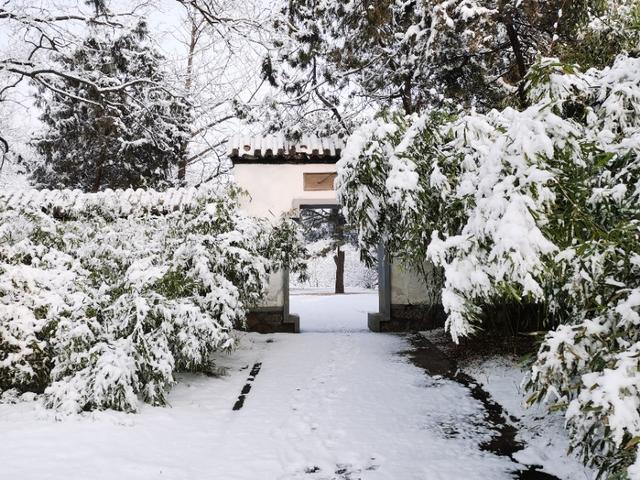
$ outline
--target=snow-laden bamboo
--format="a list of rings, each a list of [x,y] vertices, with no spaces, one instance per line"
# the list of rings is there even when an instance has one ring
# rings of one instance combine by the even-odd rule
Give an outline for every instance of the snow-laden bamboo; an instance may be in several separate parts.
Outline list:
[[[44,393],[46,404],[66,412],[109,408],[135,412],[140,398],[151,404],[164,404],[176,370],[205,371],[210,367],[210,353],[235,347],[233,328],[242,327],[247,309],[263,295],[269,272],[284,265],[296,270],[301,246],[296,228],[288,219],[275,226],[243,215],[238,209],[237,192],[207,185],[199,189],[178,189],[162,193],[151,191],[109,191],[93,194],[65,191],[28,191],[2,198],[0,204],[0,390]]]
[[[584,72],[553,59],[543,59],[530,70],[525,83],[531,106],[522,110],[507,108],[482,114],[473,111],[454,119],[440,111],[417,117],[387,114],[358,130],[347,143],[338,171],[339,195],[349,220],[358,226],[360,246],[370,260],[380,240],[397,260],[419,265],[431,261],[444,272],[442,302],[448,314],[447,328],[454,340],[481,332],[485,306],[520,303],[540,305],[552,330],[542,342],[530,379],[531,401],[545,401],[567,411],[567,426],[582,457],[607,472],[623,472],[638,475],[637,446],[640,435],[639,355],[640,341],[640,119],[640,59],[622,55],[608,68]]]

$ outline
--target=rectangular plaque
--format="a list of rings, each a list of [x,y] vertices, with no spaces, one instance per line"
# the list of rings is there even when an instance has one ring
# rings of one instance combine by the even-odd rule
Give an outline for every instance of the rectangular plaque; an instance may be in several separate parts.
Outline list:
[[[336,177],[336,172],[327,172],[325,173],[303,173],[303,179],[304,191],[329,191],[334,190],[334,181]]]

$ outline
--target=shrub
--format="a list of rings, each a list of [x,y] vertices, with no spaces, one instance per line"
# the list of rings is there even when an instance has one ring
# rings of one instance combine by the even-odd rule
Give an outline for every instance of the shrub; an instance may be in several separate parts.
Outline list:
[[[140,192],[108,192],[94,196],[62,191],[66,201],[41,201],[15,205],[9,202],[0,207],[0,352],[0,388],[44,392],[46,405],[70,412],[92,409],[137,410],[139,398],[154,405],[164,405],[176,370],[205,371],[211,368],[211,352],[232,349],[235,343],[233,328],[243,326],[246,310],[262,296],[270,270],[278,268],[304,269],[297,256],[302,251],[289,220],[275,227],[242,215],[238,210],[238,192],[207,188],[200,191],[180,191],[182,203],[163,206],[161,195],[144,204]],[[290,254],[278,257],[279,245],[288,245]],[[122,207],[133,200],[137,207]]]
[[[520,111],[510,108],[481,114],[473,112],[453,118],[446,112],[432,112],[419,118],[387,114],[353,134],[338,167],[338,191],[349,221],[358,226],[360,247],[368,256],[381,240],[393,257],[420,266],[428,259],[444,271],[443,305],[448,314],[446,326],[454,340],[482,331],[483,306],[541,303],[548,327],[559,326],[543,340],[530,377],[531,401],[545,401],[565,411],[573,448],[607,475],[640,475],[637,451],[640,438],[640,315],[640,59],[622,55],[609,68],[581,73],[576,66],[563,64],[553,59],[543,59],[528,73],[526,89],[532,106]]]

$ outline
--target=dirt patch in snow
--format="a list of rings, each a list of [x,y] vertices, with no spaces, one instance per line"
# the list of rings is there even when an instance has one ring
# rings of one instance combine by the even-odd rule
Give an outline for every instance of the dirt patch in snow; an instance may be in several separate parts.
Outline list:
[[[480,449],[502,456],[506,456],[512,459],[515,463],[519,463],[516,454],[525,449],[526,445],[519,437],[517,427],[519,419],[513,415],[509,415],[501,405],[493,399],[491,395],[475,378],[458,368],[456,361],[423,335],[411,335],[408,338],[413,348],[403,353],[417,366],[423,369],[430,375],[436,377],[440,376],[458,382],[470,390],[471,396],[480,402],[484,407],[486,424],[493,433],[490,439],[480,445]],[[542,465],[534,464],[521,464],[522,468],[513,472],[515,479],[526,480],[558,480],[560,478],[542,471]]]
[[[477,362],[498,355],[507,355],[513,357],[526,357],[536,352],[539,335],[525,334],[507,335],[495,332],[486,332],[473,338],[461,338],[459,344],[454,343],[449,334],[442,328],[431,330],[420,333],[449,358],[461,365]]]
[[[527,371],[526,357],[535,354],[537,337],[530,335],[483,335],[476,338],[464,340],[457,346],[443,329],[422,332],[422,336],[451,363],[445,373],[452,375],[455,380],[467,385],[473,396],[481,401],[486,409],[489,423],[498,423],[497,434],[492,440],[495,445],[489,445],[491,451],[502,450],[519,463],[530,467],[518,472],[518,479],[541,480],[555,478],[566,480],[586,480],[596,478],[596,472],[582,465],[577,458],[568,453],[569,441],[564,425],[564,418],[561,412],[549,412],[544,405],[525,406],[526,393],[522,383]],[[442,365],[443,360],[439,359],[431,365]],[[485,402],[479,397],[487,396]]]
[[[259,362],[254,364],[251,371],[246,383],[243,387],[239,396],[233,407],[234,411],[240,410],[244,405],[245,400],[251,389],[253,383],[260,370],[263,363]]]

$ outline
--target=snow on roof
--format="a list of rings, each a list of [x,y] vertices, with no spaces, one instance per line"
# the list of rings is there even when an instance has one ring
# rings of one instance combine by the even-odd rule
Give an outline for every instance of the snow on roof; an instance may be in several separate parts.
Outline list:
[[[344,147],[344,142],[336,135],[325,137],[320,137],[309,135],[303,135],[299,141],[289,141],[282,134],[266,136],[243,136],[239,135],[232,137],[228,145],[228,153],[233,162],[264,162],[271,163],[292,162],[297,163],[316,162],[326,162],[335,163],[340,157],[341,152]]]
[[[167,213],[175,210],[186,209],[194,205],[196,201],[204,197],[210,198],[221,193],[221,187],[217,185],[205,184],[199,187],[170,188],[161,192],[150,189],[105,190],[97,193],[86,193],[79,190],[41,190],[31,189],[0,192],[0,204],[11,208],[24,207],[36,208],[51,212],[55,211],[70,214],[79,213],[93,209],[106,210],[114,216],[126,216],[134,213],[147,212]]]

